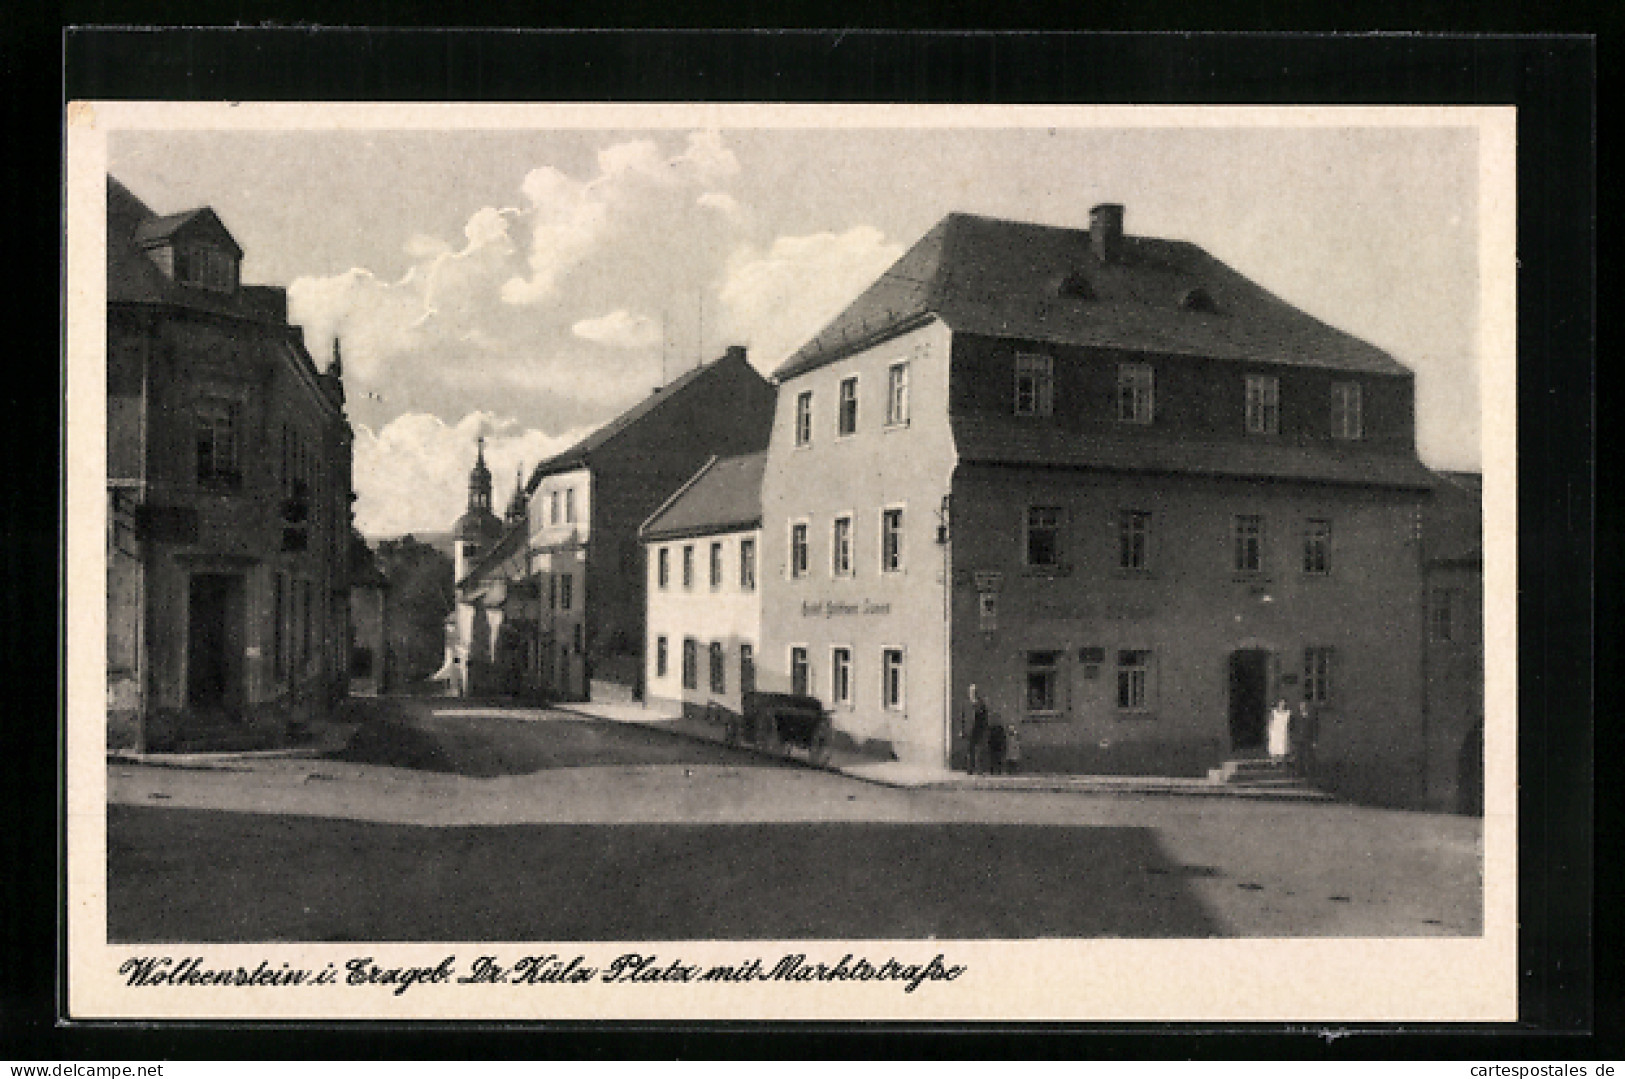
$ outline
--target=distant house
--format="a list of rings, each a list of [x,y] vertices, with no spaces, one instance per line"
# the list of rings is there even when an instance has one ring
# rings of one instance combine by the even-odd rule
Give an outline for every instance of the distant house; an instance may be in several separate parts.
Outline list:
[[[739,714],[743,695],[755,689],[755,660],[760,638],[761,483],[766,454],[711,460],[647,520],[639,532],[645,547],[648,646],[643,677],[649,703],[679,704],[685,712],[700,712],[713,704]]]
[[[350,648],[349,693],[358,696],[375,696],[389,690],[395,673],[389,669],[389,603],[390,583],[379,564],[375,554],[358,533],[352,536],[350,562]]]
[[[1318,734],[1300,753],[1319,782],[1351,794],[1397,802],[1421,801],[1426,783],[1419,517],[1435,483],[1414,452],[1414,375],[1385,352],[1298,311],[1190,243],[1126,234],[1121,205],[1095,206],[1085,228],[1056,227],[953,213],[935,227],[774,374],[780,391],[762,486],[762,621],[757,673],[764,689],[809,690],[836,708],[837,728],[923,765],[964,766],[967,687],[977,685],[1000,722],[1018,730],[1024,770],[1194,775],[1264,751],[1266,712],[1277,698],[1308,702]]]
[[[1426,720],[1429,749],[1429,802],[1436,808],[1448,808],[1469,813],[1483,813],[1485,657],[1483,591],[1482,476],[1476,473],[1438,472],[1433,498],[1423,517],[1426,626],[1424,661],[1427,688]]]
[[[325,373],[317,370],[298,327],[288,324],[284,289],[240,282],[241,247],[208,207],[159,217],[111,176],[107,183],[107,430],[108,556],[107,667],[110,746],[153,750],[194,745],[241,745],[273,741],[317,716],[346,691],[349,668],[349,581],[352,431],[346,419],[338,343]]]
[[[748,364],[744,348],[732,347],[718,359],[687,372],[568,449],[535,466],[503,531],[458,573],[459,621],[453,635],[468,654],[477,693],[479,664],[496,664],[486,683],[499,692],[518,685],[555,699],[628,698],[640,695],[644,644],[645,590],[637,528],[712,456],[751,453],[765,448],[773,414],[773,388]],[[498,639],[496,612],[517,603],[499,619],[515,628],[503,644]]]

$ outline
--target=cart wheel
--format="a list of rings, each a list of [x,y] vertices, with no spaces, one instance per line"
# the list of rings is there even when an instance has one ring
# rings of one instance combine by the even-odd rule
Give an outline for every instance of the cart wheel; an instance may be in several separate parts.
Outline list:
[[[831,731],[829,721],[819,722],[812,733],[808,747],[810,763],[822,768],[828,764],[831,756]]]

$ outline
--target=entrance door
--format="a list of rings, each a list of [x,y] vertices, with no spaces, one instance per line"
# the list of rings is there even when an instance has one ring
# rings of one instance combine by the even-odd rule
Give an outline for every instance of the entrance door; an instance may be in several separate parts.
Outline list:
[[[1229,694],[1230,710],[1229,721],[1232,750],[1240,752],[1261,750],[1266,742],[1268,653],[1260,648],[1233,651],[1229,663]]]
[[[197,574],[190,579],[188,627],[188,704],[193,709],[207,711],[228,711],[239,707],[242,701],[240,650],[242,628],[241,577],[223,574]]]

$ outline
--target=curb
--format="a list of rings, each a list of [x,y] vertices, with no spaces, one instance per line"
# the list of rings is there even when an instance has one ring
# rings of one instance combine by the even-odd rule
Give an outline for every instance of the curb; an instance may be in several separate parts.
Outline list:
[[[1083,775],[1054,776],[1024,775],[1001,779],[984,776],[954,776],[913,781],[873,774],[864,769],[873,765],[857,764],[817,766],[794,754],[769,752],[753,745],[745,744],[728,747],[823,772],[833,772],[868,784],[903,790],[1145,795],[1236,798],[1259,800],[1335,802],[1333,796],[1308,787],[1260,786],[1215,783],[1204,780],[1146,776],[1138,777]],[[589,719],[633,725],[698,742],[727,746],[726,741],[678,724],[681,720],[616,719],[560,703],[552,707]]]

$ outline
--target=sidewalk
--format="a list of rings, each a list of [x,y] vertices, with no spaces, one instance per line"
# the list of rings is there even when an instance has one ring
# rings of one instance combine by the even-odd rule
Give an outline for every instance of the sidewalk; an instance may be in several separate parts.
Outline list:
[[[884,786],[909,789],[1180,795],[1303,801],[1331,801],[1329,794],[1303,787],[1263,786],[1253,787],[1223,783],[1204,778],[1145,776],[1029,774],[974,775],[894,760],[883,760],[835,747],[827,767],[855,779]],[[639,725],[698,740],[725,744],[724,730],[712,723],[636,703],[571,702],[554,704],[554,708],[592,718]],[[813,767],[800,752],[793,749],[777,756]],[[742,750],[767,753],[747,745]]]

